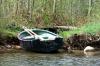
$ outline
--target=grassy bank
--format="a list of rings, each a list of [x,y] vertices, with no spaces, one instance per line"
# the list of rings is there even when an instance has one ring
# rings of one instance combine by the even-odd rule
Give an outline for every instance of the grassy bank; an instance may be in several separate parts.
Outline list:
[[[0,45],[13,44],[19,44],[19,42],[17,38],[17,32],[18,34],[17,30],[16,32],[9,29],[9,30],[4,29],[0,29]]]
[[[20,26],[21,23],[16,22],[12,20],[6,19],[1,19],[0,22],[0,39],[1,43],[0,44],[11,43],[11,42],[15,43],[13,42],[18,42],[17,35],[20,31],[22,31],[22,28],[21,30]],[[60,34],[63,38],[64,36],[64,40],[65,39],[73,35],[74,34],[84,34],[88,33],[95,34],[99,34],[100,32],[100,26],[99,28],[100,24],[99,22],[91,22],[84,24],[84,25],[77,28],[77,29],[66,31],[62,31],[64,32],[60,31]],[[27,23],[27,26],[30,26],[30,24],[28,25]],[[32,26],[31,27],[32,29]]]
[[[100,34],[100,22],[92,22],[90,23],[84,24],[83,26],[79,27],[77,28],[79,29],[75,29],[73,30],[60,32],[60,35],[64,37],[64,38],[72,36],[74,34],[84,34],[88,33],[96,35],[94,34]]]
[[[21,30],[20,27],[17,26],[16,22],[14,22],[10,19],[0,19],[0,45],[8,44],[13,43],[18,43],[15,41],[19,41],[15,39],[17,39],[17,35],[20,30]]]
[[[77,33],[77,34],[83,34],[83,33],[91,33],[91,34],[97,34],[98,33],[99,34],[100,31],[100,23],[99,22],[91,22],[91,23],[86,23],[86,24],[84,24],[83,26],[79,27],[77,29],[73,29],[74,30],[64,31],[62,32],[62,31],[60,31],[60,35],[63,36],[64,38],[72,36],[72,35]],[[15,24],[14,26],[14,23],[11,24],[6,22],[6,21],[1,23],[2,24],[2,26],[0,26],[0,34],[1,34],[1,36],[5,36],[6,37],[6,36],[9,36],[9,37],[16,37],[18,33],[22,30],[20,27],[18,27],[18,25]],[[6,23],[7,23],[7,24]],[[7,25],[8,24],[8,25]],[[10,24],[10,25],[9,24]]]

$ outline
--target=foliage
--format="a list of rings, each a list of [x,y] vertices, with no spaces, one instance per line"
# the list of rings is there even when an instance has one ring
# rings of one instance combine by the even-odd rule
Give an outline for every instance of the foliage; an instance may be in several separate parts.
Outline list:
[[[26,26],[31,28],[34,27],[39,27],[37,28],[46,27],[51,27],[56,25],[59,26],[57,25],[62,25],[66,26],[69,25],[81,27],[80,29],[70,31],[66,32],[65,30],[65,32],[61,32],[61,34],[70,36],[71,35],[75,33],[87,32],[85,33],[93,32],[91,33],[99,32],[99,28],[100,29],[98,26],[100,25],[99,23],[100,19],[99,20],[100,16],[100,1],[98,0],[0,0],[0,30],[3,30],[4,32],[5,34],[5,32],[9,33],[14,34],[19,31],[20,31],[22,26]],[[94,23],[91,23],[92,22]]]
[[[81,34],[86,33],[95,34],[100,33],[100,22],[90,22],[92,23],[87,23],[77,29],[75,29],[73,30],[60,32],[60,36],[61,35],[66,38],[67,37],[69,37],[73,35],[74,34]]]
[[[100,12],[100,10],[99,6],[100,2],[99,0],[40,0],[42,1],[38,0],[0,0],[0,16],[1,20],[3,18],[11,19],[9,21],[11,22],[12,20],[15,21],[15,24],[22,24],[20,25],[39,27],[47,26],[64,25],[75,25],[79,26],[80,24],[80,26],[84,24],[85,23],[89,22],[93,19],[98,19],[100,15],[99,10]]]

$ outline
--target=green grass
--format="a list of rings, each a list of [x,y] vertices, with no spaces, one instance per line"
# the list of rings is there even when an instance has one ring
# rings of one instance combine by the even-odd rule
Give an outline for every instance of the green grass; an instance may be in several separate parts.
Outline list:
[[[17,22],[16,22],[9,18],[10,19],[6,18],[1,18],[0,21],[0,35],[3,37],[1,38],[6,37],[16,37],[18,32],[21,30],[19,26],[18,24],[17,26]]]
[[[10,30],[6,29],[0,29],[0,38],[4,38],[11,37],[17,37],[17,34],[20,32],[18,31],[13,31],[9,29]]]
[[[89,33],[93,34],[98,33],[100,32],[100,22],[90,22],[86,24],[85,24],[77,29],[75,29],[73,30],[60,32],[60,35],[64,37],[65,38],[66,37],[70,37],[72,35],[77,33],[78,34],[85,33]],[[4,36],[17,36],[17,33],[21,30],[20,27],[17,26],[20,26],[15,24],[18,22],[14,22],[8,19],[0,19],[0,34]],[[28,25],[29,25],[29,24],[28,23]]]
[[[77,33],[77,34],[81,33],[79,29],[75,30],[73,30],[60,32],[60,35],[64,37],[64,38],[69,37],[72,35]]]
[[[64,38],[72,36],[72,35],[77,33],[78,34],[85,33],[89,33],[93,34],[98,33],[100,32],[100,23],[98,22],[95,23],[93,22],[89,23],[88,23],[77,29],[75,29],[73,30],[60,32],[60,35],[64,37]],[[7,29],[3,28],[1,29],[0,27],[0,33],[3,35],[8,36],[6,35],[11,36],[17,36],[17,34],[20,30],[20,28],[18,28],[12,27]]]
[[[89,33],[93,34],[100,33],[100,22],[90,22],[92,23],[88,23],[84,25],[83,26],[78,28],[78,29],[67,31],[60,32],[60,35],[64,37],[64,38],[69,37],[72,35],[78,33],[76,34]]]
[[[4,29],[0,29],[0,33],[2,37],[0,38],[12,37],[16,37],[17,36],[17,32],[9,30]]]
[[[86,25],[82,26],[80,30],[83,32],[87,33],[91,33],[94,34],[100,32],[100,22],[91,22],[93,23],[84,24]]]

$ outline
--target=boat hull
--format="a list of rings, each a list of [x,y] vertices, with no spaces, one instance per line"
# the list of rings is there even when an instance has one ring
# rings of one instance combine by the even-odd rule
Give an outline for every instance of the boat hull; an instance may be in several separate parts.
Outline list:
[[[21,31],[23,32],[19,33],[18,38],[20,40],[20,44],[23,49],[30,51],[43,52],[51,52],[56,51],[63,46],[64,42],[63,44],[63,38],[59,36],[60,37],[57,37],[53,40],[45,40],[41,41],[40,39],[35,39],[35,36],[34,38],[22,39],[28,36],[30,35],[25,31]],[[42,36],[48,35],[47,34],[47,33],[52,34],[50,36],[54,37],[52,35],[56,36],[56,34],[54,34],[54,33],[43,30],[31,30],[37,33],[37,34],[41,34],[38,32],[41,31],[39,32],[44,31],[41,33],[43,34],[43,32],[47,32],[46,33],[46,34]],[[47,37],[49,36],[45,36]],[[46,38],[45,37],[45,39],[46,39]]]
[[[44,41],[36,40],[26,41],[22,41],[21,39],[20,43],[21,47],[26,50],[30,51],[43,52],[51,52],[56,51],[60,48],[62,47],[63,43],[63,39],[61,38],[57,38],[56,40],[50,41]]]

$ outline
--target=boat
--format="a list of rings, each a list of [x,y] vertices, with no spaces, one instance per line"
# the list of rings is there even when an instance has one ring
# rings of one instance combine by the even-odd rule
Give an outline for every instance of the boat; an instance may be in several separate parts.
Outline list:
[[[20,42],[21,47],[26,50],[30,51],[41,52],[51,52],[58,51],[58,49],[60,49],[63,45],[64,44],[63,39],[62,37],[52,32],[46,30],[40,29],[27,29],[30,31],[25,30],[21,32],[18,34],[18,38]]]

